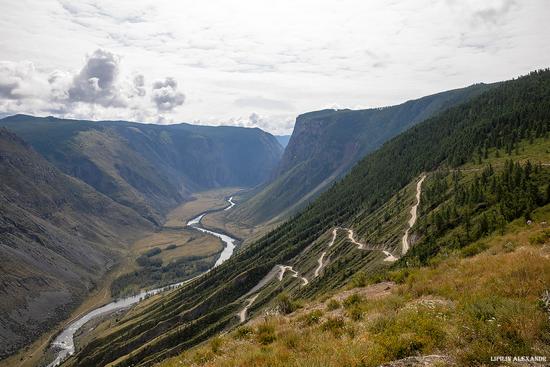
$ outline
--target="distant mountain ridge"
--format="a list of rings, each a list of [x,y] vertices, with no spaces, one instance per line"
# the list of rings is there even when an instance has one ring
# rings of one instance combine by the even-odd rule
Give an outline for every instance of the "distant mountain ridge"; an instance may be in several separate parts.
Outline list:
[[[413,100],[394,106],[361,110],[323,110],[306,113],[297,117],[293,133],[270,183],[258,190],[244,203],[229,214],[231,219],[254,224],[280,220],[299,209],[329,187],[336,180],[342,177],[364,156],[381,146],[384,142],[414,125],[447,109],[470,99],[495,86],[495,84],[476,84],[469,87],[447,91]]]
[[[256,128],[198,126],[189,124],[161,125],[134,123],[122,121],[90,121],[16,115],[0,120],[0,124],[19,135],[48,160],[64,172],[80,179],[119,203],[132,208],[153,223],[160,224],[163,214],[187,198],[191,192],[226,186],[253,187],[268,179],[279,162],[283,149],[272,135]]]

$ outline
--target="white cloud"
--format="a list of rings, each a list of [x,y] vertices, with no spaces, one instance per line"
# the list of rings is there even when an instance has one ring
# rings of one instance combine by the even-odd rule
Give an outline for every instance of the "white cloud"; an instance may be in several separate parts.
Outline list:
[[[550,4],[547,0],[516,1],[512,0],[452,0],[442,1],[426,0],[382,2],[371,0],[281,0],[274,2],[247,0],[178,1],[158,0],[112,1],[20,0],[3,7],[0,19],[2,30],[0,59],[13,63],[5,70],[0,71],[0,113],[10,112],[61,113],[83,117],[135,119],[166,122],[199,121],[210,124],[253,124],[249,118],[253,112],[261,117],[257,122],[270,129],[291,131],[287,121],[298,114],[336,103],[341,107],[391,105],[412,98],[481,81],[488,82],[510,78],[550,64],[550,35],[547,18]],[[179,82],[178,88],[169,84],[153,89],[150,81],[161,80],[166,84],[166,75]],[[92,55],[83,63],[82,56],[100,48],[106,54]],[[34,69],[25,66],[25,60],[33,61]]]
[[[70,102],[82,102],[96,104],[106,107],[127,107],[127,102],[122,98],[121,93],[117,84],[120,71],[119,66],[120,61],[119,57],[105,50],[98,49],[88,57],[84,66],[80,72],[74,76],[73,83],[68,91],[68,95]]]
[[[178,106],[182,105],[185,101],[185,95],[178,91],[177,81],[173,77],[168,77],[163,80],[156,81],[152,87],[152,100],[155,104],[158,110],[159,111],[164,112],[171,111]]]
[[[28,61],[16,62],[0,61],[0,114],[7,115],[14,113],[25,113],[41,115],[50,114],[71,118],[94,119],[127,119],[147,122],[158,121],[162,122],[173,121],[172,116],[159,116],[155,111],[167,113],[184,103],[185,95],[177,90],[177,81],[170,77],[152,84],[152,94],[150,99],[146,98],[147,90],[144,74],[135,73],[123,76],[121,58],[117,55],[99,48],[86,57],[85,63],[77,73],[60,70],[47,71],[36,69],[33,63]]]

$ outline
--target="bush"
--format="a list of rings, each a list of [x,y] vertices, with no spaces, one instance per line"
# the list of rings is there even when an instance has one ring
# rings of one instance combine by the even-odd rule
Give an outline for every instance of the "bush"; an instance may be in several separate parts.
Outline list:
[[[295,311],[298,307],[297,303],[292,301],[289,296],[285,293],[282,293],[277,296],[276,304],[279,311],[284,314],[289,314]]]
[[[351,307],[352,306],[357,305],[362,302],[362,299],[360,295],[358,294],[353,294],[346,298],[343,302],[343,304],[346,309]]]
[[[550,230],[544,230],[544,231],[533,236],[529,238],[529,240],[530,244],[535,245],[541,245],[549,241],[550,241]]]
[[[331,311],[340,308],[341,305],[340,304],[337,300],[333,299],[330,299],[327,304],[327,310]]]
[[[332,332],[335,336],[339,336],[343,333],[342,332],[345,325],[344,319],[341,317],[336,317],[332,318],[328,318],[321,326],[321,330],[324,331],[328,331]]]
[[[299,342],[300,339],[296,331],[292,330],[287,330],[287,331],[280,333],[278,336],[285,346],[291,349],[297,349]]]
[[[365,272],[361,271],[355,273],[351,281],[351,286],[352,288],[363,287],[367,284],[367,276]]]
[[[244,339],[248,337],[253,333],[253,329],[251,327],[245,326],[240,326],[242,327],[238,327],[235,331],[234,336],[235,339]]]
[[[320,310],[314,310],[300,318],[303,323],[308,326],[319,323],[320,320],[323,314],[324,313]]]
[[[144,255],[148,257],[152,257],[161,253],[162,250],[160,248],[156,247],[155,247],[153,248],[152,248],[147,251],[146,251]]]
[[[461,255],[464,257],[471,257],[476,255],[484,251],[489,247],[486,243],[482,242],[476,242],[478,243],[473,243],[461,249]]]
[[[275,341],[276,339],[274,326],[266,322],[259,325],[256,332],[258,342],[263,345],[267,345]]]
[[[144,255],[140,255],[136,260],[137,264],[141,266],[142,267],[161,267],[162,265],[162,260],[160,259],[152,259],[149,257]]]
[[[362,319],[363,317],[363,311],[358,305],[354,305],[347,310],[347,313],[348,317],[355,321],[358,321]]]
[[[394,283],[402,284],[406,281],[410,273],[410,269],[406,268],[402,268],[397,270],[396,270],[389,273],[389,277],[388,275],[389,280],[396,282]]]

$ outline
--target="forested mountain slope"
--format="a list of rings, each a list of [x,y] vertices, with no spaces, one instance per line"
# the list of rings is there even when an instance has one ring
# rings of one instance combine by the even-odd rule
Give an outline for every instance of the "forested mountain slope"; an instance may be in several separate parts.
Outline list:
[[[134,209],[151,222],[159,224],[167,211],[187,198],[191,192],[219,187],[251,187],[260,184],[270,176],[282,153],[282,148],[273,136],[258,129],[231,127],[213,127],[184,124],[166,125],[143,124],[120,121],[90,121],[59,119],[51,117],[41,118],[23,115],[16,115],[0,120],[0,124],[19,135],[47,159],[64,172],[80,179],[119,203]]]
[[[217,332],[239,324],[238,314],[253,294],[260,292],[255,312],[272,303],[288,282],[283,273],[281,286],[273,285],[274,277],[262,282],[278,265],[293,266],[287,271],[297,276],[289,278],[293,285],[291,296],[309,298],[325,293],[347,281],[359,270],[371,271],[376,267],[391,266],[392,262],[384,262],[381,249],[368,249],[378,243],[364,243],[365,238],[377,239],[395,254],[395,240],[375,233],[380,221],[374,219],[380,208],[409,208],[406,202],[421,175],[428,174],[426,183],[430,189],[427,201],[439,209],[448,198],[449,186],[442,186],[434,171],[453,170],[470,162],[486,159],[484,155],[513,153],[525,140],[532,139],[547,147],[550,128],[550,70],[545,70],[503,83],[475,98],[417,125],[391,140],[358,163],[350,173],[303,211],[208,274],[179,289],[129,313],[105,334],[98,337],[68,361],[67,365],[94,366],[116,361],[117,366],[148,365],[200,343]],[[467,242],[453,242],[449,247],[463,247],[475,240],[474,233],[481,236],[494,230],[499,212],[506,223],[529,213],[548,202],[548,166],[540,165],[528,169],[524,161],[520,166],[508,163],[497,172],[485,175],[487,180],[495,182],[494,191],[481,192],[467,180],[456,180],[457,192],[466,191],[466,198],[457,202],[456,211],[443,220],[444,226],[438,229],[438,219],[421,222],[413,230],[412,250],[393,265],[398,267],[417,262],[425,262],[444,248],[431,234],[441,229],[465,231]],[[344,258],[353,261],[353,267],[346,269],[347,261],[332,261],[334,277],[323,275],[308,283],[301,279],[308,270],[298,262],[307,255],[309,250],[329,240],[335,228],[356,229],[345,240],[342,234],[336,236],[335,248],[342,249]],[[515,189],[514,195],[521,199],[521,204],[509,209],[505,195],[498,196],[498,187]],[[522,351],[526,351],[542,339],[534,335]],[[483,206],[473,204],[485,195],[491,199]],[[415,352],[415,348],[403,351],[404,357]],[[504,343],[518,341],[505,335]],[[258,284],[265,286],[270,295],[264,292]],[[433,185],[441,185],[441,190],[433,190]],[[495,213],[495,221],[489,220],[491,213]],[[467,213],[477,207],[475,214]],[[331,279],[340,279],[331,285]],[[312,257],[319,255],[317,250]]]
[[[0,128],[0,310],[0,358],[18,349],[68,315],[71,309],[78,304],[99,279],[117,260],[118,253],[125,240],[136,238],[146,230],[152,230],[153,226],[136,212],[115,202],[86,184],[63,173],[44,159],[18,137],[5,129]]]
[[[276,218],[280,220],[304,206],[332,184],[336,180],[342,177],[364,156],[381,146],[384,142],[414,125],[447,109],[470,99],[491,88],[496,85],[477,84],[466,88],[452,90],[409,101],[395,106],[362,110],[324,110],[298,115],[290,141],[271,181],[233,212],[229,214],[229,218],[247,223],[262,223]]]

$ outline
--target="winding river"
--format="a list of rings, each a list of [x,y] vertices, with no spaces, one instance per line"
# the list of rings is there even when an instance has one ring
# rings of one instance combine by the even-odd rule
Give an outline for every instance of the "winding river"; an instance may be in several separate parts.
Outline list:
[[[213,268],[218,266],[231,257],[235,248],[235,243],[237,240],[227,235],[203,228],[201,224],[202,218],[211,211],[200,214],[187,222],[187,226],[197,230],[220,238],[224,244],[224,248],[212,268],[201,274],[188,280],[163,287],[142,292],[136,295],[120,299],[93,310],[78,319],[67,326],[55,339],[49,347],[55,351],[55,359],[47,367],[54,367],[60,365],[66,358],[75,352],[74,335],[83,325],[99,316],[115,311],[127,308],[145,299],[150,296],[155,295],[166,290],[176,288],[197,278],[207,273]],[[230,205],[221,210],[230,210],[235,204],[231,197],[227,200]]]

